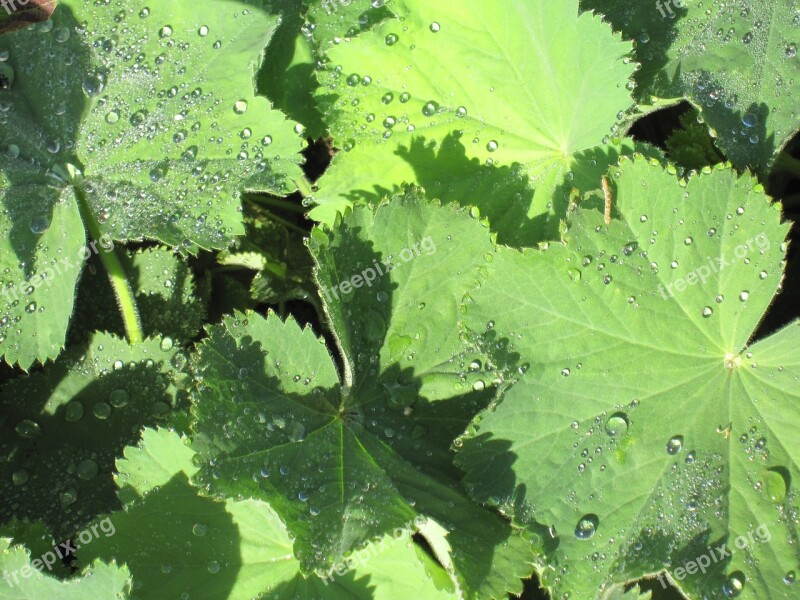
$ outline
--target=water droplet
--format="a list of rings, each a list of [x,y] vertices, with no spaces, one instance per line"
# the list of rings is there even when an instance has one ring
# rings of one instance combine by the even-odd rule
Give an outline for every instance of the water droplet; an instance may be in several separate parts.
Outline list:
[[[433,101],[428,101],[423,107],[422,111],[423,115],[427,117],[431,117],[435,115],[439,108],[439,105]]]
[[[783,579],[783,583],[787,585],[793,585],[796,579],[796,576],[794,571],[789,571],[791,572],[787,572]]]
[[[747,128],[751,128],[755,126],[757,122],[756,116],[751,113],[748,113],[743,116],[741,123]]]
[[[456,117],[461,118],[465,117],[468,113],[467,109],[463,106],[459,106],[456,110],[455,113]]]
[[[115,389],[110,393],[109,398],[109,402],[113,407],[118,408],[123,407],[128,404],[129,400],[129,395],[127,391],[123,389]]]
[[[139,17],[143,19],[147,18],[150,14],[150,9],[147,7],[143,7],[139,13]]]
[[[688,236],[684,239],[684,244],[687,245],[687,246],[692,244],[693,242],[693,238]]]
[[[702,310],[702,315],[704,318],[708,318],[712,316],[713,312],[713,309],[709,306],[705,306]]]
[[[565,377],[566,377],[570,376],[571,372],[572,371],[568,368],[565,368],[561,370],[561,375]]]
[[[111,406],[104,402],[97,402],[93,407],[92,411],[94,416],[101,420],[107,420],[111,414]]]
[[[29,419],[25,419],[16,424],[15,430],[19,436],[24,438],[33,439],[41,435],[41,429],[38,423]]]
[[[92,459],[85,459],[79,463],[76,469],[76,473],[79,478],[87,481],[93,479],[98,474],[99,470],[98,464]]]
[[[666,450],[669,455],[675,455],[679,453],[682,448],[683,444],[683,436],[678,435],[673,437],[668,441],[666,446]]]
[[[79,401],[71,401],[66,407],[64,417],[66,421],[71,422],[77,422],[83,417],[84,413],[84,408],[83,404]]]
[[[407,103],[410,99],[410,94],[406,92],[403,92],[399,97],[400,102],[403,103]]]
[[[74,489],[69,489],[62,492],[59,497],[60,502],[63,508],[67,507],[74,503],[77,499],[77,491]]]
[[[83,82],[82,87],[85,94],[90,97],[95,97],[102,93],[105,88],[105,78],[98,74],[93,74],[86,77]]]
[[[36,302],[30,302],[30,303],[26,305],[25,309],[26,313],[31,314],[35,313],[37,306]]]
[[[162,351],[168,351],[172,349],[174,345],[172,338],[167,336],[168,337],[164,337],[160,343],[160,347]]]
[[[166,38],[171,36],[173,32],[173,30],[170,25],[166,25],[161,28],[159,32],[159,36],[162,38]]]
[[[611,415],[608,419],[605,426],[605,430],[607,434],[613,437],[619,435],[623,435],[627,432],[629,425],[627,417],[624,413],[619,412]]]
[[[788,483],[782,471],[778,469],[770,469],[767,474],[766,488],[768,496],[773,503],[777,505],[781,505],[785,502],[788,488]]]
[[[489,152],[495,152],[498,148],[498,143],[494,140],[492,140],[487,143],[486,147]]]
[[[385,38],[385,42],[387,46],[392,46],[396,44],[397,43],[399,39],[398,35],[391,33],[392,34],[388,34]]]
[[[207,570],[208,568],[209,573],[214,574],[218,573],[220,571],[221,567],[219,562],[214,560],[212,560],[208,565]]]
[[[740,301],[745,302],[749,299],[749,291],[743,290],[739,295],[739,297]]]
[[[43,215],[32,218],[29,226],[32,233],[36,235],[40,235],[46,232],[50,225],[50,222],[47,216]]]
[[[606,275],[603,279],[603,283],[606,285],[608,285],[613,281],[613,277],[610,275]]]
[[[17,486],[21,486],[27,483],[29,479],[28,473],[25,469],[21,469],[16,471],[12,473],[12,480],[13,484]]]
[[[788,58],[793,58],[797,56],[797,47],[796,43],[790,43],[786,45],[785,52],[785,57]]]
[[[207,534],[208,528],[205,524],[199,522],[194,524],[192,530],[193,534],[199,537],[203,537]]]
[[[431,32],[435,33],[439,32],[441,28],[439,23],[437,22],[432,22],[429,28]]]
[[[726,598],[734,598],[739,596],[744,589],[746,580],[744,574],[740,572],[737,572],[730,575],[724,583],[722,587],[722,590]]]
[[[209,29],[207,26],[203,25],[198,30],[198,34],[200,37],[204,37],[208,35],[209,31]]]
[[[234,103],[234,112],[237,114],[243,114],[247,112],[248,106],[248,102],[242,99]]]
[[[716,228],[711,227],[707,232],[708,237],[713,237],[716,233]]]
[[[584,540],[588,540],[594,536],[599,525],[599,518],[593,514],[587,514],[580,519],[577,524],[575,530],[575,535],[577,539]]]

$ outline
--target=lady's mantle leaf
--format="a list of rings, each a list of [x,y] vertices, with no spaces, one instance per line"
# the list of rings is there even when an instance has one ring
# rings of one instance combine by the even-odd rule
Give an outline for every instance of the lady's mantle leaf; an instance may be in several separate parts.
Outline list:
[[[549,560],[563,574],[545,578],[557,597],[595,598],[607,586],[666,570],[690,598],[726,598],[743,585],[750,597],[768,600],[788,598],[795,594],[787,584],[800,563],[797,480],[800,476],[797,425],[800,420],[800,363],[794,350],[800,342],[800,321],[756,344],[751,339],[782,278],[783,243],[788,229],[753,179],[722,168],[679,185],[674,176],[640,159],[623,163],[615,180],[620,218],[607,227],[595,211],[579,210],[565,244],[534,252],[501,251],[491,267],[492,273],[468,306],[467,325],[494,346],[499,343],[528,370],[504,395],[504,400],[477,420],[459,456],[476,499],[496,502],[517,519],[551,526],[559,541]],[[688,564],[708,556],[704,574]]]
[[[590,180],[593,187],[622,149],[604,144],[621,112],[633,103],[626,85],[634,67],[624,59],[632,46],[621,41],[599,17],[589,14],[578,15],[578,1],[516,0],[446,2],[442,0],[410,0],[388,6],[402,18],[384,21],[350,41],[328,48],[329,69],[319,75],[323,87],[318,96],[337,144],[342,150],[320,182],[319,207],[310,214],[323,222],[332,222],[333,211],[354,202],[394,193],[402,183],[414,182],[424,187],[429,197],[478,206],[504,242],[530,246],[543,239],[556,239],[571,188]]]
[[[89,519],[116,506],[112,476],[115,458],[128,445],[135,442],[143,426],[169,418],[177,394],[174,385],[186,363],[185,356],[170,338],[149,339],[132,347],[126,340],[98,332],[87,345],[69,350],[44,372],[16,379],[3,387],[0,397],[0,494],[5,500],[0,507],[0,521],[21,518],[44,521],[59,539],[73,534]]]
[[[192,463],[194,453],[179,436],[166,430],[145,429],[140,446],[125,448],[125,458],[117,461],[120,495],[126,499],[126,512],[114,512],[97,521],[113,523],[115,533],[97,539],[81,553],[81,560],[92,560],[96,557],[112,557],[131,568],[135,599],[179,598],[186,593],[190,597],[225,598],[231,600],[248,600],[266,593],[273,600],[295,600],[299,598],[390,600],[400,593],[413,594],[423,600],[445,600],[455,598],[445,572],[412,544],[407,531],[398,537],[379,540],[353,555],[355,568],[342,575],[332,575],[327,581],[317,577],[304,578],[292,550],[292,542],[279,518],[267,504],[258,500],[227,500],[223,503],[201,496],[199,489],[190,485],[187,478],[197,472]]]
[[[452,554],[446,564],[463,598],[502,598],[508,590],[520,592],[534,555],[530,543],[498,517],[468,501],[457,486],[458,472],[452,468],[449,444],[486,400],[484,372],[467,373],[469,363],[457,334],[460,298],[472,287],[492,250],[487,230],[463,211],[424,204],[410,196],[373,211],[360,207],[347,214],[334,232],[314,231],[311,248],[317,263],[323,301],[345,363],[341,381],[325,346],[308,330],[301,330],[294,321],[281,322],[277,317],[237,316],[211,328],[195,359],[198,387],[194,400],[196,439],[203,463],[197,479],[216,493],[267,500],[281,517],[295,539],[294,548],[305,572],[327,572],[346,554],[372,538],[382,536],[423,516],[443,526]]]
[[[5,294],[0,299],[0,350],[9,362],[28,368],[34,361],[54,358],[63,344],[81,261],[63,275],[54,269],[67,259],[75,263],[85,238],[76,201],[85,195],[90,207],[88,217],[97,220],[101,231],[115,240],[151,238],[188,249],[225,247],[234,235],[242,232],[239,195],[243,187],[281,193],[293,191],[299,169],[301,140],[281,113],[272,109],[265,98],[255,97],[252,78],[278,19],[263,12],[256,1],[220,2],[216,0],[94,3],[88,0],[67,0],[43,23],[0,37],[0,244],[0,287]]]
[[[42,564],[40,557],[32,557],[23,546],[10,546],[10,540],[0,537],[0,572],[7,578],[1,582],[3,592],[2,597],[7,600],[25,600],[31,598],[57,598],[61,600],[102,600],[126,598],[130,587],[130,574],[127,567],[123,566],[110,565],[97,561],[78,578],[67,581],[60,581],[43,573],[40,568]]]
[[[716,4],[662,0],[650,2],[631,2],[627,0],[583,0],[582,4],[607,16],[614,27],[636,43],[636,56],[643,66],[636,76],[638,84],[637,95],[647,103],[652,95],[663,98],[686,97],[701,109],[707,123],[719,136],[718,145],[739,169],[749,165],[764,170],[797,130],[800,120],[793,84],[800,76],[800,58],[796,52],[800,40],[800,11],[793,0],[737,0]]]

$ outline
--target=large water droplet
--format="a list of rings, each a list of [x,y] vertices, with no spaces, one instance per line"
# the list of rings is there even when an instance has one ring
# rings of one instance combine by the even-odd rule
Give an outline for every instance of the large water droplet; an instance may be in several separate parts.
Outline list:
[[[726,598],[734,598],[739,596],[744,589],[746,580],[744,574],[740,572],[735,572],[729,576],[722,586],[722,590]]]
[[[626,435],[629,425],[627,417],[624,413],[619,412],[611,415],[607,420],[605,428],[607,434],[611,436]]]
[[[33,439],[41,435],[41,429],[38,423],[28,419],[24,419],[17,424],[15,428],[16,433],[24,438]]]
[[[599,525],[599,518],[593,514],[587,514],[580,519],[577,524],[575,530],[575,535],[577,539],[584,540],[588,540],[594,536]]]
[[[682,448],[683,444],[683,436],[678,435],[672,437],[667,443],[666,450],[669,455],[675,455],[679,453]]]
[[[99,470],[98,464],[92,459],[87,459],[80,462],[77,467],[76,472],[79,478],[87,481],[93,479],[98,474]]]

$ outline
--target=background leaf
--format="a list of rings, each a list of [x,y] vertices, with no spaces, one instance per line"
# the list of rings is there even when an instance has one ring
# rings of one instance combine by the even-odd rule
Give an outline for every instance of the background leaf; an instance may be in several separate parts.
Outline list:
[[[666,570],[690,598],[725,598],[742,591],[763,599],[791,597],[786,578],[798,564],[796,508],[798,497],[790,482],[797,478],[796,431],[786,423],[797,421],[796,360],[780,350],[797,341],[799,321],[758,344],[750,340],[782,277],[783,241],[788,230],[753,179],[721,168],[708,175],[690,178],[684,190],[672,175],[642,159],[622,162],[616,181],[620,219],[605,227],[599,214],[588,209],[577,213],[566,243],[538,252],[499,251],[490,276],[468,306],[468,327],[481,334],[487,350],[502,342],[514,358],[503,365],[517,382],[506,391],[501,402],[477,419],[458,458],[477,499],[494,503],[516,519],[550,526],[559,540],[547,563],[567,571],[546,581],[554,593],[590,598],[607,586]],[[707,558],[704,574],[687,564]],[[528,366],[523,378],[510,369],[520,362]],[[726,558],[718,548],[724,543],[734,552]]]

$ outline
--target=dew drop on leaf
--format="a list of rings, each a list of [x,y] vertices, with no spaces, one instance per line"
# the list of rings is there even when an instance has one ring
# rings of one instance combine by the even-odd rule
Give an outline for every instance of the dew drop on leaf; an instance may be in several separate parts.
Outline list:
[[[49,227],[50,223],[48,218],[44,215],[40,215],[32,219],[30,223],[30,229],[32,233],[36,235],[40,235],[46,232]]]
[[[97,402],[93,407],[92,412],[94,416],[98,419],[103,420],[107,420],[111,413],[111,409],[110,405],[104,402]]]
[[[64,417],[66,421],[71,422],[77,422],[83,417],[84,413],[84,408],[83,404],[79,401],[73,401],[68,404],[66,408]]]
[[[580,540],[587,540],[592,538],[595,534],[599,525],[599,518],[593,514],[587,514],[580,519],[577,524],[575,530],[575,537]]]
[[[737,572],[730,575],[723,584],[722,590],[726,598],[735,598],[739,596],[744,589],[745,585],[745,576],[741,572]]]
[[[93,479],[98,474],[99,470],[97,462],[92,459],[85,459],[78,464],[76,471],[76,473],[79,478],[87,481]]]
[[[675,455],[679,453],[682,448],[683,444],[683,436],[677,435],[679,436],[674,436],[668,441],[666,446],[666,450],[669,455]]]
[[[41,429],[38,423],[29,419],[25,419],[16,424],[15,430],[20,437],[31,439],[38,437],[41,433]]]
[[[623,435],[627,432],[629,425],[627,417],[624,413],[618,412],[611,415],[608,419],[605,426],[605,430],[608,435],[613,437]]]

